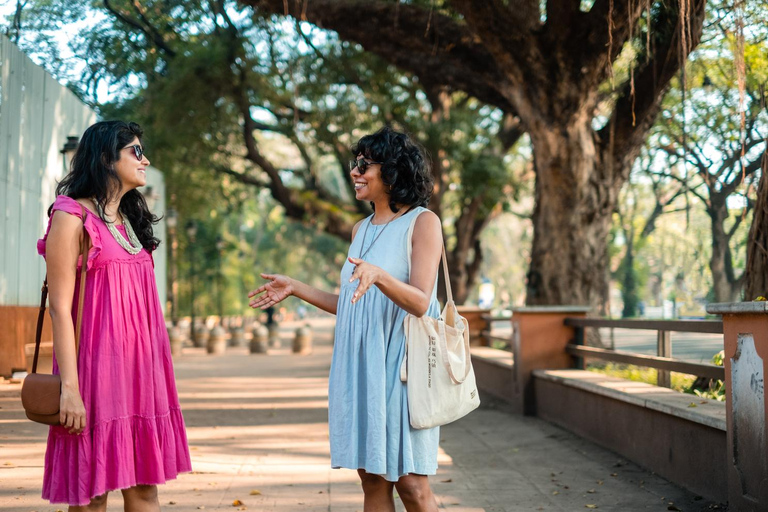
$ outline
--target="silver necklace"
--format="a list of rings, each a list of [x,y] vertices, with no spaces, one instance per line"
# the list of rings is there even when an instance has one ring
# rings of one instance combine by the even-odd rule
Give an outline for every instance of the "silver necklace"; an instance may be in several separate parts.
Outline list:
[[[384,224],[382,229],[378,233],[374,232],[374,237],[372,241],[368,247],[363,251],[364,244],[367,237],[367,232],[372,222],[372,218],[366,225],[366,228],[364,232],[360,249],[360,253],[358,259],[363,259],[368,253],[389,224],[394,220],[400,216],[410,211],[410,207],[409,209],[399,212]]]
[[[125,227],[128,240],[126,240],[119,232],[112,221],[105,220],[105,224],[115,240],[122,247],[129,253],[133,255],[138,254],[143,248],[135,233],[129,220],[126,216],[122,216],[124,220],[123,224]],[[106,219],[106,216],[101,206],[98,202],[94,201],[99,215],[102,219]]]

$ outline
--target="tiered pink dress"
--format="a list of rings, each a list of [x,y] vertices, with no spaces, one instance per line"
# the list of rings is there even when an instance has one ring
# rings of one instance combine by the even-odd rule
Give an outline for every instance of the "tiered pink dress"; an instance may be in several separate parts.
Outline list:
[[[155,281],[152,255],[145,249],[133,256],[120,246],[110,233],[106,225],[96,214],[87,210],[85,226],[92,245],[88,256],[86,287],[78,361],[79,385],[86,412],[86,428],[81,435],[71,435],[61,426],[50,427],[46,453],[42,497],[54,503],[85,506],[92,498],[108,491],[142,485],[160,484],[192,469],[184,424],[176,389],[169,342]],[[52,208],[81,218],[81,205],[70,197],[58,196]],[[45,257],[47,233],[38,243],[38,252]],[[126,238],[125,226],[117,226],[120,234]],[[73,302],[73,322],[76,318],[77,303]],[[78,295],[79,273],[74,296]],[[54,374],[59,372],[54,359]]]

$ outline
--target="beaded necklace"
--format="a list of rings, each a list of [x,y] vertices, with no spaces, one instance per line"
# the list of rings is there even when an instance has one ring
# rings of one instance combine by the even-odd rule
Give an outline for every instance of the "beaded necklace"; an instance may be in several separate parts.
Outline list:
[[[144,248],[138,239],[127,216],[123,215],[125,229],[128,237],[128,241],[119,232],[112,221],[105,220],[105,223],[109,231],[120,246],[124,248],[129,253],[133,255],[137,254]],[[94,201],[99,215],[102,219],[106,219],[106,216],[102,207],[98,202]]]

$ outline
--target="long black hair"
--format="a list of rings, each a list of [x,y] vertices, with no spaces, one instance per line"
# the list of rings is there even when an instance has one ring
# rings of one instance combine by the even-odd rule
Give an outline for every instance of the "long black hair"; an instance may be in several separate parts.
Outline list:
[[[91,199],[98,204],[103,212],[108,202],[119,195],[121,183],[113,165],[121,158],[121,150],[137,138],[141,141],[143,131],[137,123],[120,121],[106,121],[96,123],[85,131],[71,162],[70,173],[57,185],[56,194],[69,196],[74,199],[86,198]],[[161,241],[153,235],[153,227],[160,219],[151,213],[142,194],[138,190],[134,189],[124,194],[120,202],[119,210],[130,223],[143,247],[152,253]],[[106,222],[103,214],[99,216]]]
[[[389,186],[389,205],[391,210],[396,213],[398,203],[410,206],[427,206],[433,190],[433,179],[430,163],[425,149],[421,146],[406,133],[398,132],[387,126],[372,134],[364,136],[350,148],[352,156],[362,155],[367,158],[379,162],[384,162],[381,166],[381,177],[384,184]]]

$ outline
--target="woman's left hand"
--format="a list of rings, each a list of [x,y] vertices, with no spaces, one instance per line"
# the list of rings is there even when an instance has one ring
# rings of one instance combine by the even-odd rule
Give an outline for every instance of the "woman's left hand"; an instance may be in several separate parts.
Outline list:
[[[359,278],[359,285],[353,294],[352,303],[356,302],[369,290],[371,286],[379,282],[381,278],[385,275],[385,271],[379,267],[373,265],[357,258],[349,257],[349,262],[355,265],[355,269],[349,281],[350,283]]]

